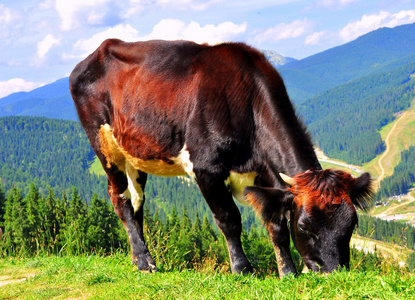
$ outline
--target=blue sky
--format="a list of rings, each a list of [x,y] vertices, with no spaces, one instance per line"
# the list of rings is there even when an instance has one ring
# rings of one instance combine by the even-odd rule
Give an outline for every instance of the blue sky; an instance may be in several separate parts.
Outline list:
[[[320,0],[314,1],[292,0],[253,0],[245,1],[223,0],[28,0],[0,0],[0,98],[17,91],[27,91],[69,75],[75,65],[96,48],[104,39],[116,37],[129,41],[153,39],[186,39],[198,42],[218,43],[224,41],[242,41],[261,49],[273,50],[283,55],[300,59],[353,40],[359,36],[381,27],[393,27],[404,24],[415,23],[415,0]]]

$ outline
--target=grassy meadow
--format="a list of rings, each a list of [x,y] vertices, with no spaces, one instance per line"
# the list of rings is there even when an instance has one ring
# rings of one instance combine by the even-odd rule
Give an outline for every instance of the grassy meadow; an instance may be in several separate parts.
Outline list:
[[[213,268],[207,264],[195,270],[173,271],[162,271],[155,273],[138,272],[131,264],[128,254],[115,254],[108,256],[87,255],[59,257],[55,256],[38,256],[30,258],[0,258],[0,299],[415,299],[415,277],[408,273],[386,266],[370,272],[353,271],[342,271],[327,275],[313,273],[303,274],[298,277],[288,277],[281,280],[276,275],[253,275],[249,276],[233,275],[223,269]]]

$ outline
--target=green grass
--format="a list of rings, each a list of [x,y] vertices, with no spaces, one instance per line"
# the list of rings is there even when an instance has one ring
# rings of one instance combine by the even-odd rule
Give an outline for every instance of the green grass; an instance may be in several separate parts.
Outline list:
[[[387,275],[380,272],[352,272],[342,271],[327,275],[321,275],[313,273],[302,275],[297,278],[289,277],[282,280],[273,275],[261,276],[244,276],[228,274],[217,271],[201,270],[176,271],[170,272],[146,273],[136,271],[129,263],[129,256],[122,254],[118,254],[105,257],[95,256],[59,257],[53,256],[29,258],[0,258],[0,282],[6,280],[27,277],[27,280],[8,284],[0,287],[0,299],[415,299],[415,278],[409,274],[391,271]]]
[[[95,156],[93,163],[89,166],[89,172],[93,174],[100,175],[105,175],[105,172],[98,158],[98,157]]]

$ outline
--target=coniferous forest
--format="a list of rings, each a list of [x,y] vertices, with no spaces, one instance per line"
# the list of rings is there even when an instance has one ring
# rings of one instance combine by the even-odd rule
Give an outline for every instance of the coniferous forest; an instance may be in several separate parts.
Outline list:
[[[55,193],[59,193],[63,190],[69,194],[72,186],[76,186],[81,194],[90,202],[93,191],[100,196],[104,196],[106,192],[106,177],[91,174],[88,169],[93,160],[95,155],[80,124],[77,122],[35,117],[2,117],[0,121],[0,182],[6,190],[13,186],[20,189],[24,193],[28,192],[28,183],[34,183],[43,192],[47,192],[49,186]]]
[[[377,193],[377,199],[384,199],[396,195],[407,194],[412,187],[415,182],[415,147],[413,146],[406,150],[401,152],[401,160],[395,168],[392,176],[387,177],[381,181],[379,189]]]
[[[297,106],[300,114],[305,120],[314,139],[319,148],[330,157],[360,165],[371,160],[385,150],[384,145],[379,132],[382,127],[394,120],[395,114],[408,108],[415,96],[415,63],[411,62],[394,70],[364,77],[334,88],[307,100]]]

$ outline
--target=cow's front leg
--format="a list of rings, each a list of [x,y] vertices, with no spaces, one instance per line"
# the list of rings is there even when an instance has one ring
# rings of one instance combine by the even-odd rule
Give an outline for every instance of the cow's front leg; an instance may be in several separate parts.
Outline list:
[[[251,273],[253,269],[244,252],[242,247],[241,238],[242,226],[240,213],[234,202],[231,194],[225,184],[224,180],[220,180],[214,175],[210,176],[204,173],[196,174],[198,185],[212,212],[216,223],[222,232],[226,240],[230,259],[232,272],[246,274]]]
[[[290,236],[288,227],[286,219],[284,219],[278,222],[272,222],[266,223],[266,227],[273,245],[275,253],[278,266],[279,277],[281,278],[287,275],[297,273],[291,256],[290,247]]]

